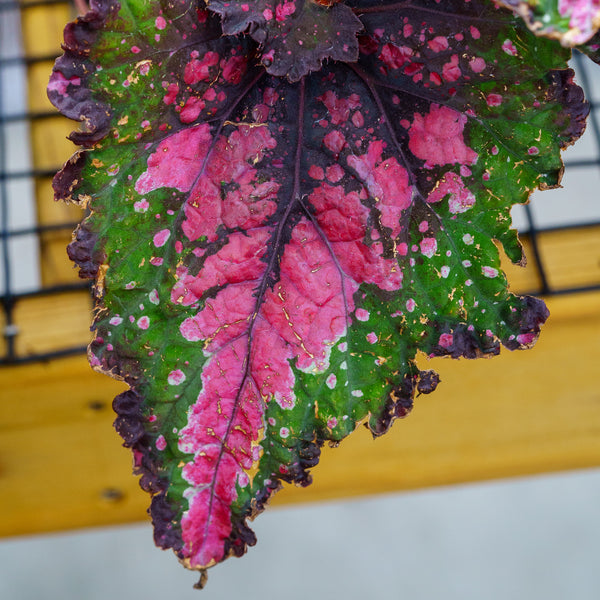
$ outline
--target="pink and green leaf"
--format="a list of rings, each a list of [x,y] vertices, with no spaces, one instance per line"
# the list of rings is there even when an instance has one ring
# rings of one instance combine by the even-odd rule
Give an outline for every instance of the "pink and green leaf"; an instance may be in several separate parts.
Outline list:
[[[90,14],[66,28],[64,56],[57,61],[49,88],[50,99],[65,115],[83,121],[72,137],[83,148],[54,180],[57,197],[84,203],[91,210],[68,250],[84,276],[95,278],[96,310],[90,356],[93,367],[124,379],[132,389],[115,399],[116,427],[132,451],[142,486],[151,494],[156,543],[174,549],[186,567],[204,569],[256,542],[245,520],[258,513],[283,481],[308,485],[323,442],[339,442],[364,421],[376,436],[410,411],[415,394],[433,391],[439,379],[416,366],[416,354],[474,358],[533,345],[548,314],[542,301],[509,293],[496,242],[515,263],[524,259],[509,213],[512,205],[526,202],[533,189],[558,185],[562,170],[560,151],[582,133],[588,108],[566,65],[570,52],[529,32],[512,14],[482,0],[446,0],[416,4],[353,0],[342,6],[360,19],[359,54],[348,62],[326,61],[317,73],[310,67],[289,79],[266,73],[260,49],[250,35],[222,35],[220,19],[194,1],[95,0]],[[240,11],[254,15],[255,4],[228,3],[233,33],[244,28]]]
[[[600,0],[494,0],[500,5],[506,6],[524,19],[530,29],[536,34],[558,40],[564,47],[574,47],[588,42],[596,33],[600,27]]]

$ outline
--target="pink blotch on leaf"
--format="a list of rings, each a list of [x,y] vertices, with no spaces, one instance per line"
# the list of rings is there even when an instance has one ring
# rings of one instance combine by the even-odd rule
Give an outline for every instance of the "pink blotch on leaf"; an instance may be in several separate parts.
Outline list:
[[[465,145],[463,135],[464,126],[467,120],[467,116],[445,106],[432,104],[429,113],[425,116],[415,113],[413,122],[409,130],[409,148],[415,156],[425,161],[425,168],[431,168],[436,165],[455,164],[474,164],[477,160],[477,153]]]
[[[462,74],[459,65],[459,58],[457,54],[451,56],[451,60],[443,65],[442,72],[443,79],[448,82],[452,82],[456,81],[460,78]]]
[[[441,77],[436,73],[435,72],[431,72],[430,75],[430,81],[436,85],[441,85],[442,81]]]
[[[502,50],[507,54],[511,56],[515,56],[518,54],[517,49],[515,45],[511,40],[507,39],[503,42],[502,46]]]
[[[448,333],[443,333],[442,335],[441,333],[438,343],[438,345],[446,349],[450,348],[452,346],[453,342],[453,335]]]
[[[163,102],[168,105],[172,104],[174,103],[179,92],[179,87],[177,83],[170,83],[167,88],[167,92],[163,98]]]
[[[392,43],[388,43],[383,46],[379,58],[389,69],[396,70],[402,68],[405,64],[409,62],[413,54],[413,49],[407,46],[398,46]]]
[[[135,189],[140,195],[164,187],[173,187],[183,192],[189,191],[197,177],[212,139],[209,126],[204,123],[196,127],[184,129],[164,139],[159,143],[155,152],[150,155],[147,161],[148,168],[138,179],[135,184]]]
[[[244,55],[230,57],[222,67],[222,76],[227,82],[233,85],[237,85],[241,80],[247,70],[248,58]]]
[[[275,106],[279,98],[279,94],[274,88],[266,87],[263,93],[263,99],[264,103],[271,107]]]
[[[350,155],[347,160],[348,165],[355,170],[359,178],[363,181],[372,197],[377,200],[377,207],[381,215],[381,224],[391,229],[393,237],[397,237],[401,230],[400,219],[402,212],[412,205],[412,188],[409,184],[408,173],[405,168],[398,163],[395,156],[382,161],[383,143],[378,140],[369,143],[368,151],[362,155]]]
[[[333,130],[327,134],[324,138],[323,143],[329,150],[335,154],[339,154],[345,146],[346,142],[344,135],[337,130]]]
[[[435,238],[430,237],[426,237],[421,240],[420,245],[420,250],[423,255],[429,258],[433,257],[437,250],[437,242]]]
[[[443,36],[437,36],[428,42],[428,45],[431,50],[437,53],[448,49],[449,46],[447,37]]]
[[[214,101],[217,96],[217,94],[215,90],[211,87],[206,90],[203,95],[202,98],[206,101],[210,102]]]
[[[502,103],[502,95],[493,93],[491,93],[486,97],[486,101],[489,107],[496,107],[501,105]]]
[[[472,26],[470,26],[470,33],[473,39],[479,39],[481,36],[480,32],[476,27]]]
[[[171,234],[170,229],[163,229],[154,235],[153,239],[153,243],[156,248],[161,247],[165,245]]]
[[[370,314],[367,310],[360,308],[356,310],[355,315],[357,319],[357,320],[365,322],[369,320]]]
[[[186,380],[186,376],[179,368],[170,372],[167,378],[168,384],[174,386],[178,386]]]
[[[465,186],[461,177],[453,172],[448,172],[443,177],[436,188],[428,195],[427,202],[434,203],[440,201],[449,195],[448,201],[449,211],[453,214],[463,213],[470,209],[476,202],[476,196]]]
[[[291,15],[296,11],[296,6],[294,1],[289,1],[285,0],[283,4],[278,4],[275,8],[275,15],[276,21],[281,22],[285,21],[286,18]]]
[[[265,151],[275,148],[276,142],[266,127],[256,127],[240,126],[227,138],[223,136],[216,143],[204,173],[197,180],[187,200],[184,210],[186,219],[181,226],[185,234],[192,241],[204,235],[211,241],[217,240],[217,228],[222,224],[231,229],[238,227],[246,228],[259,225],[276,210],[275,199],[280,185],[273,181],[266,181],[257,185],[257,170],[255,165],[261,161]],[[222,183],[236,183],[222,200]]]
[[[309,176],[314,179],[318,180],[322,180],[325,178],[325,174],[322,167],[315,165],[311,165],[308,171]]]
[[[536,334],[534,333],[523,333],[525,334],[521,334],[517,335],[517,340],[520,344],[525,345],[531,344],[536,338]]]
[[[368,210],[361,202],[357,192],[345,193],[342,186],[332,186],[324,182],[311,193],[309,200],[316,211],[316,219],[330,242],[333,251],[343,270],[358,283],[373,283],[384,289],[391,291],[401,287],[402,273],[396,260],[382,258],[383,250],[381,243],[374,243],[368,246],[364,242],[369,214]]]
[[[495,268],[488,266],[483,266],[482,268],[482,272],[485,277],[490,278],[494,278],[498,276],[498,270]]]
[[[50,78],[47,89],[48,92],[56,92],[62,96],[67,96],[67,89],[69,85],[80,86],[81,82],[81,78],[76,76],[72,76],[71,78],[67,79],[62,72],[57,70],[53,72]]]
[[[342,167],[337,163],[327,167],[325,174],[328,180],[332,183],[337,183],[342,179],[344,175],[344,171]]]
[[[474,73],[480,73],[484,71],[486,67],[486,63],[484,59],[480,57],[475,57],[469,61],[469,65],[471,69]]]
[[[352,116],[351,120],[353,124],[356,128],[362,128],[364,124],[364,118],[361,112],[360,111],[356,111]]]
[[[188,85],[193,85],[201,81],[209,80],[210,75],[210,68],[218,65],[220,58],[218,53],[212,51],[208,51],[203,56],[201,60],[194,58],[187,63],[184,69],[184,82]]]
[[[205,106],[205,102],[199,98],[195,96],[191,96],[186,100],[185,104],[179,113],[179,117],[181,122],[187,124],[194,122],[199,116],[201,112]]]

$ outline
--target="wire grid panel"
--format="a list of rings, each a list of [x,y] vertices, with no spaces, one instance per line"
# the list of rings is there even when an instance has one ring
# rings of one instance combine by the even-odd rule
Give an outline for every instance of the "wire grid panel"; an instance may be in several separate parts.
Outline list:
[[[72,145],[63,140],[74,124],[56,113],[45,98],[45,87],[53,60],[59,55],[62,27],[75,14],[74,3],[52,0],[19,1],[0,0],[0,325],[4,331],[0,344],[0,365],[41,360],[85,351],[90,305],[87,284],[78,280],[65,252],[73,228],[81,216],[78,208],[58,206],[52,202],[51,177],[73,151]],[[591,265],[583,278],[556,276],[557,252],[561,273],[581,269],[577,256],[570,252],[566,265],[564,252],[556,249],[557,235],[577,233],[577,237],[597,237],[596,227],[600,226],[600,200],[594,192],[600,185],[600,69],[576,53],[573,61],[579,82],[591,104],[591,113],[586,134],[565,154],[566,172],[562,189],[533,194],[530,205],[513,209],[513,224],[525,233],[523,239],[530,263],[528,270],[537,273],[532,286],[530,277],[522,292],[550,295],[600,289],[600,253],[597,243],[592,251],[599,255],[587,258]]]

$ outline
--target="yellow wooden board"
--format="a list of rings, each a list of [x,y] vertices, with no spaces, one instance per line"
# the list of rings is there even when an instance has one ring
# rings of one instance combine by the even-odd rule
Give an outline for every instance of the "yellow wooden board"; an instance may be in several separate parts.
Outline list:
[[[423,360],[421,367],[437,369],[443,381],[434,394],[417,398],[413,414],[396,424],[386,436],[376,440],[362,427],[336,449],[324,448],[320,465],[314,471],[314,484],[305,490],[289,486],[274,498],[275,505],[379,493],[421,487],[595,466],[600,465],[600,389],[596,381],[600,356],[600,292],[550,299],[551,319],[535,349],[511,353],[505,350],[499,357],[474,361],[442,359]],[[0,536],[129,522],[144,519],[149,500],[132,475],[130,452],[122,447],[112,428],[111,398],[124,388],[123,384],[92,372],[82,356],[0,370]]]
[[[15,305],[14,320],[18,328],[18,333],[15,337],[15,351],[18,356],[28,356],[34,354],[55,352],[70,348],[87,346],[91,339],[91,334],[89,330],[91,319],[91,299],[88,290],[59,293],[50,295],[31,297],[20,299]]]

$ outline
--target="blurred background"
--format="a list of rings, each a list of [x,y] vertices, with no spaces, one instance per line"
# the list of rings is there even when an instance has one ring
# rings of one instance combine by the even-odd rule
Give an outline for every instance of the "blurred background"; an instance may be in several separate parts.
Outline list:
[[[419,399],[413,414],[376,443],[362,430],[333,452],[326,449],[313,486],[305,490],[285,489],[254,525],[260,543],[242,560],[233,559],[211,571],[205,597],[283,595],[289,599],[326,596],[428,599],[600,598],[600,469],[600,393],[596,381],[600,359],[600,153],[600,68],[576,56],[573,63],[593,109],[585,136],[565,154],[567,167],[562,189],[534,194],[530,206],[513,211],[513,222],[522,232],[529,263],[526,269],[505,265],[515,291],[543,295],[553,314],[535,350],[475,363],[425,360],[423,366],[440,371],[443,383],[431,398]],[[172,555],[155,549],[144,513],[148,500],[131,475],[130,455],[112,429],[110,402],[123,386],[90,371],[83,352],[89,340],[90,298],[87,284],[79,280],[64,251],[74,225],[81,217],[80,208],[53,203],[50,178],[74,150],[65,137],[75,126],[56,114],[45,98],[45,87],[53,61],[59,54],[63,26],[77,13],[74,3],[52,0],[0,1],[0,330],[0,570],[0,598],[9,600],[155,597],[170,594],[189,599],[200,593],[190,589],[197,578],[183,569]]]

